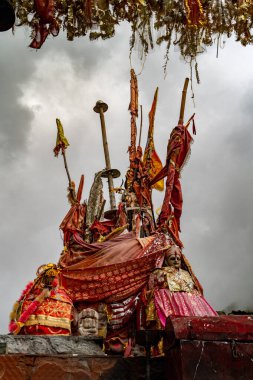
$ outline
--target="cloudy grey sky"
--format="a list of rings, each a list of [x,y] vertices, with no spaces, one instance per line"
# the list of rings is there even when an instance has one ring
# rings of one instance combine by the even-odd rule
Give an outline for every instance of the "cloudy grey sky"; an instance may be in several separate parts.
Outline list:
[[[85,174],[84,198],[87,198],[94,173],[105,168],[99,119],[92,109],[98,99],[106,101],[109,105],[106,120],[112,166],[120,169],[123,177],[128,164],[127,148],[129,143],[129,37],[130,33],[127,25],[122,25],[113,39],[101,42],[90,42],[85,37],[69,43],[64,36],[48,39],[40,51],[34,51],[29,48],[29,29],[17,28],[14,37],[10,32],[0,33],[0,89],[1,93],[0,112],[0,143],[1,185],[0,197],[1,227],[0,231],[1,251],[0,321],[1,333],[7,333],[8,318],[13,304],[27,283],[34,278],[37,266],[49,262],[57,262],[62,248],[62,242],[58,226],[68,210],[66,195],[67,180],[61,156],[55,158],[52,151],[56,135],[55,117],[60,118],[71,146],[66,150],[71,176],[78,183],[81,173]],[[182,175],[184,202],[182,222],[182,236],[186,254],[204,288],[207,300],[218,310],[229,308],[252,309],[253,269],[252,249],[253,243],[253,207],[252,203],[253,183],[253,109],[252,104],[253,94],[252,47],[243,48],[231,39],[226,41],[225,47],[216,59],[216,47],[211,48],[198,59],[201,85],[194,85],[196,105],[194,109],[189,91],[187,101],[186,118],[196,111],[197,133],[190,160]],[[181,92],[185,77],[189,75],[189,68],[172,48],[166,80],[162,68],[165,49],[157,47],[147,58],[142,74],[138,77],[140,102],[144,110],[144,137],[147,130],[148,113],[156,86],[160,89],[157,110],[155,132],[155,142],[158,153],[164,163],[168,136],[178,120]],[[137,73],[142,69],[136,51],[133,58],[133,66]],[[156,209],[161,205],[162,195],[157,193],[154,198]],[[118,179],[114,185],[120,185],[122,179]]]

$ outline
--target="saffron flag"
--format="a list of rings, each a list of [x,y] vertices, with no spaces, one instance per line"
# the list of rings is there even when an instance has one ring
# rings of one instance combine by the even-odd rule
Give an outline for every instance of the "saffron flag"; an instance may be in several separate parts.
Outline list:
[[[56,119],[57,129],[58,130],[57,134],[56,145],[54,149],[55,156],[58,157],[60,150],[65,151],[65,150],[69,145],[68,141],[65,136],[64,133],[63,127],[60,120],[58,119]]]
[[[156,152],[154,144],[154,122],[157,102],[158,94],[158,89],[157,87],[154,97],[151,109],[149,113],[149,128],[147,141],[143,159],[143,162],[144,166],[148,173],[151,180],[159,173],[163,166],[161,161],[157,153]],[[156,182],[153,186],[156,190],[163,191],[164,189],[164,182],[162,178],[160,181]]]

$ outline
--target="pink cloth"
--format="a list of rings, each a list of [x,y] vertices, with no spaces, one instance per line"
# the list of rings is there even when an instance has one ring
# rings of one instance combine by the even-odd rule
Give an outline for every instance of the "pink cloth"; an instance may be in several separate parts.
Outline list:
[[[166,323],[166,319],[171,315],[182,316],[216,316],[218,315],[215,310],[211,307],[202,295],[185,292],[172,292],[167,289],[156,289],[154,293],[155,299],[155,304],[158,316],[163,327],[165,327]]]

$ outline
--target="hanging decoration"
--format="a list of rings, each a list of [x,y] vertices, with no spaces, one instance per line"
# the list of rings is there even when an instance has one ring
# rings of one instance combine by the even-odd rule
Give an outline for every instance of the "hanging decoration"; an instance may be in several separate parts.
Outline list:
[[[159,1],[145,0],[134,1],[130,0],[46,0],[13,0],[18,26],[25,25],[30,26],[32,33],[32,40],[30,47],[39,49],[49,35],[57,36],[60,30],[66,31],[67,39],[71,41],[77,37],[89,35],[90,40],[107,39],[115,36],[115,27],[125,21],[130,23],[132,31],[132,36],[130,40],[130,50],[137,44],[142,47],[142,56],[148,53],[156,44],[161,45],[164,41],[169,51],[171,44],[179,46],[181,55],[187,60],[195,59],[198,53],[205,51],[207,47],[217,42],[217,36],[231,37],[233,34],[244,47],[253,43],[253,2],[249,0],[168,0]]]

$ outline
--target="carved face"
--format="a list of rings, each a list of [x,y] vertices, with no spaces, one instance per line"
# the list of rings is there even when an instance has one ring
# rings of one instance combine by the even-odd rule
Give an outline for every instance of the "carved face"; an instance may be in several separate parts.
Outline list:
[[[98,314],[94,309],[89,308],[85,309],[84,309],[79,313],[78,318],[78,331],[80,335],[85,336],[94,335],[98,335]]]
[[[179,269],[181,266],[181,256],[176,253],[174,253],[172,254],[167,257],[166,258],[166,262],[168,266],[172,266],[177,269]]]

